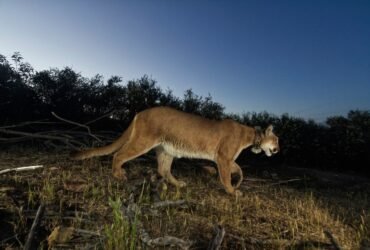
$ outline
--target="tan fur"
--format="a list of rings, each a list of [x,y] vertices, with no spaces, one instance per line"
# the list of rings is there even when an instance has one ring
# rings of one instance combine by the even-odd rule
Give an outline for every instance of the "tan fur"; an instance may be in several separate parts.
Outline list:
[[[264,133],[257,133],[254,128],[242,125],[232,120],[214,121],[166,107],[156,107],[138,113],[126,131],[122,134],[120,138],[113,143],[104,147],[91,149],[70,155],[72,158],[81,160],[87,158],[109,154],[115,152],[113,160],[113,176],[118,179],[126,180],[126,172],[121,166],[126,162],[146,153],[152,149],[156,150],[158,162],[158,171],[160,175],[173,185],[180,187],[187,185],[184,182],[176,180],[171,173],[171,165],[174,157],[180,158],[181,157],[205,159],[213,161],[217,164],[221,182],[228,193],[234,193],[236,187],[237,189],[243,179],[243,174],[241,169],[235,162],[235,160],[243,149],[252,146],[258,151],[264,150],[267,156],[271,156],[279,151],[278,138],[272,133],[272,126],[269,126]],[[236,185],[232,187],[230,175],[234,173],[239,174],[240,178]]]

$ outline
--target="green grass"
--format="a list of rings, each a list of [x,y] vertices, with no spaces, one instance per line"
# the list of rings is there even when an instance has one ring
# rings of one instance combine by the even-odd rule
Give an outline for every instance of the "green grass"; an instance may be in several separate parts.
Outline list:
[[[123,217],[122,210],[122,202],[119,198],[115,199],[109,198],[109,206],[111,206],[113,219],[112,224],[104,226],[104,236],[106,237],[104,249],[128,249],[132,250],[136,248],[138,241],[136,231],[136,225],[134,222],[131,226],[128,219]]]

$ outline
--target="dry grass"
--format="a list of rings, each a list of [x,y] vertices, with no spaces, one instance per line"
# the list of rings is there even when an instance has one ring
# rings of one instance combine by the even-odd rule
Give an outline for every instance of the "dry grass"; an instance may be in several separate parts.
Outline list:
[[[19,248],[24,242],[38,206],[42,202],[46,203],[47,207],[36,241],[41,248],[48,248],[47,237],[58,227],[74,228],[73,234],[62,240],[55,240],[51,243],[53,248],[139,249],[143,248],[135,223],[130,224],[127,218],[120,213],[121,207],[129,204],[130,195],[144,212],[135,216],[152,238],[169,235],[193,241],[192,249],[206,249],[212,237],[215,225],[220,225],[225,228],[226,233],[221,249],[334,249],[332,243],[323,231],[330,231],[343,249],[359,249],[361,243],[370,240],[369,232],[370,218],[369,185],[341,187],[318,186],[315,181],[307,179],[301,181],[272,186],[277,180],[260,177],[254,173],[255,180],[244,181],[241,188],[243,197],[234,197],[226,194],[216,176],[212,176],[198,168],[196,162],[187,163],[179,160],[175,163],[174,174],[187,183],[187,187],[179,190],[171,186],[156,183],[155,161],[134,161],[128,164],[129,181],[125,183],[116,182],[111,176],[110,158],[91,159],[81,162],[70,161],[66,154],[60,154],[28,151],[20,153],[0,153],[0,169],[37,164],[44,164],[46,168],[29,172],[9,173],[0,176],[0,248],[10,247]],[[176,206],[157,209],[150,208],[157,194],[163,200],[171,200],[186,199],[188,206],[184,207]],[[279,179],[292,177],[278,173]],[[158,184],[157,192],[152,190]]]

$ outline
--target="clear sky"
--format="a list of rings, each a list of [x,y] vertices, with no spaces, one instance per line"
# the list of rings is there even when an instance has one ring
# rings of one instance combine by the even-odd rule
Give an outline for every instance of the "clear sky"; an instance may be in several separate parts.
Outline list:
[[[279,115],[286,112],[292,115],[321,121],[327,116],[347,113],[351,109],[370,110],[370,0],[266,1],[262,0],[248,1],[202,1],[175,1],[165,0],[119,1],[67,0],[60,1],[28,0],[0,0],[0,53],[8,57],[17,50],[37,70],[69,66],[88,78],[100,73],[107,79],[112,75],[122,76],[124,81],[139,78],[146,74],[157,80],[162,89],[171,88],[177,96],[182,96],[185,89],[191,88],[198,94],[205,96],[209,94],[218,102],[225,106],[227,112],[267,111]]]

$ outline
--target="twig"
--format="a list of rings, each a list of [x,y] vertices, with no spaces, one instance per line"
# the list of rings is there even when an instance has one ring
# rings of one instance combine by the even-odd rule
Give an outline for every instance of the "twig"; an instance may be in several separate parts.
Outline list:
[[[30,121],[17,124],[16,124],[5,126],[0,127],[0,128],[5,129],[19,127],[21,127],[33,124],[55,124],[55,122],[48,122],[45,120],[40,120],[38,121]]]
[[[72,142],[77,144],[81,144],[78,142],[64,137],[58,136],[47,135],[36,133],[23,132],[19,131],[6,129],[0,128],[0,133],[25,136],[33,138],[43,139],[56,140],[61,141],[65,143],[70,146]]]
[[[18,172],[22,171],[33,170],[44,167],[43,165],[35,165],[33,166],[28,166],[13,168],[2,170],[1,169],[0,174],[4,174],[10,172]]]
[[[168,200],[164,200],[166,201],[161,201],[153,203],[152,207],[155,208],[168,207],[173,206],[177,206],[185,204],[187,202],[184,200],[178,200],[174,201]]]
[[[87,125],[93,123],[106,117],[109,116],[114,113],[118,111],[114,109],[114,110],[111,111],[97,118],[96,118],[93,120],[87,122],[83,125]]]
[[[17,237],[19,235],[17,234],[16,234],[12,236],[4,239],[0,242],[0,246],[2,246],[8,241],[12,239]]]
[[[101,235],[100,233],[87,230],[81,229],[76,229],[75,227],[74,232],[75,232],[79,234],[82,234],[87,235],[96,236],[100,237]]]
[[[245,241],[252,245],[270,245],[274,245],[287,246],[291,244],[291,241],[284,239],[261,239],[250,237],[249,237],[245,239]]]
[[[269,180],[259,178],[255,178],[248,177],[246,178],[245,179],[244,177],[243,182],[247,181],[256,182],[266,182]]]
[[[25,136],[20,136],[22,137],[8,138],[0,138],[0,142],[13,143],[24,141],[28,140],[29,138]]]
[[[37,211],[36,216],[31,227],[31,229],[27,237],[27,239],[25,244],[24,249],[27,250],[31,249],[32,243],[35,233],[37,227],[40,222],[42,215],[44,211],[45,207],[43,203],[41,203]]]
[[[98,141],[101,142],[101,140],[97,137],[91,133],[90,127],[89,127],[86,125],[82,124],[66,119],[59,116],[53,112],[51,112],[52,115],[58,119],[71,124],[81,127],[85,128],[88,132],[89,135]]]
[[[160,237],[153,239],[151,239],[145,243],[151,247],[160,247],[173,246],[177,246],[181,248],[182,249],[189,249],[190,245],[188,241],[185,241],[179,238],[171,236],[163,236],[165,237]]]
[[[279,181],[274,183],[266,184],[265,183],[257,186],[247,186],[247,184],[246,183],[242,183],[242,186],[244,189],[249,191],[258,189],[259,188],[263,188],[275,186],[288,183],[297,181],[301,181],[303,179],[298,179],[298,178],[296,179],[292,179]]]
[[[245,241],[245,239],[241,237],[237,236],[233,234],[227,233],[227,237],[228,236],[235,239],[240,241],[241,245],[241,249],[244,250],[246,250]]]
[[[328,237],[333,246],[334,246],[335,250],[341,250],[342,248],[340,247],[338,242],[331,232],[328,230],[324,230],[324,234]]]
[[[136,224],[136,227],[140,236],[140,240],[145,244],[151,247],[157,247],[176,246],[182,249],[189,249],[193,242],[189,241],[185,241],[179,238],[171,236],[166,236],[153,239],[151,238],[144,228],[140,220],[138,220],[137,215],[141,213],[141,209],[140,208],[137,204],[132,201],[127,207],[123,206],[122,205],[122,210],[123,216],[129,220],[130,224]]]
[[[225,235],[225,230],[222,226],[218,225],[215,228],[215,235],[211,242],[210,243],[209,247],[208,245],[208,250],[216,250],[220,249],[222,243]]]
[[[297,178],[295,179],[291,179],[287,180],[279,181],[278,182],[267,185],[265,186],[269,187],[277,185],[284,184],[297,181],[301,181],[303,179]]]
[[[6,129],[0,128],[0,132],[2,133],[9,134],[19,135],[31,137],[38,138],[46,139],[61,140],[66,140],[65,138],[57,136],[44,135],[35,133],[22,132],[20,131]]]

